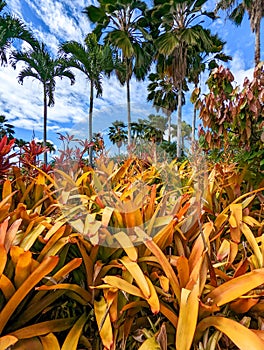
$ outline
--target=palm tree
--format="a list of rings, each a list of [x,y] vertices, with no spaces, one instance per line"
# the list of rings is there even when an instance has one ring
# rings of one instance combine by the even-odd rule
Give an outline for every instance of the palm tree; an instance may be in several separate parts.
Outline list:
[[[102,81],[103,73],[109,74],[113,68],[112,52],[108,45],[103,46],[98,43],[96,35],[93,33],[89,33],[85,39],[85,46],[75,41],[69,41],[62,44],[59,51],[65,58],[69,58],[68,62],[70,67],[80,70],[86,77],[89,82],[90,80],[90,102],[89,107],[88,128],[89,132],[88,137],[89,142],[91,142],[93,137],[92,124],[94,97],[94,87],[97,92],[96,97],[102,96]],[[92,155],[93,145],[89,149],[89,162],[92,166]]]
[[[18,76],[18,82],[23,85],[24,78],[29,77],[39,80],[43,86],[43,104],[44,110],[43,115],[44,119],[43,132],[43,146],[45,147],[47,143],[47,107],[51,107],[55,104],[54,97],[54,93],[56,85],[56,77],[62,78],[66,77],[70,79],[71,85],[75,83],[75,78],[72,72],[68,68],[64,59],[53,59],[50,55],[47,49],[42,42],[39,49],[31,50],[24,52],[13,52],[11,59],[11,65],[15,68],[18,61],[23,61],[26,65],[20,72]],[[44,156],[44,160],[45,166],[47,163],[47,154],[45,151]]]
[[[201,25],[200,17],[204,17],[215,18],[214,14],[202,11],[202,7],[207,0],[203,0],[199,1],[195,0],[171,0],[164,2],[160,0],[154,0],[154,7],[150,13],[152,20],[156,23],[155,30],[157,33],[154,42],[158,52],[159,59],[158,64],[163,67],[163,72],[172,78],[173,83],[178,92],[178,99],[177,136],[178,140],[177,145],[177,157],[181,156],[181,131],[182,111],[183,91],[187,88],[186,83],[186,79],[188,67],[188,58],[189,50],[195,45],[200,53],[206,49],[210,52],[210,46],[214,46],[212,40],[208,33]],[[157,26],[159,29],[157,32]]]
[[[109,131],[108,135],[110,140],[113,144],[116,144],[118,148],[118,153],[120,157],[120,150],[124,142],[127,142],[128,137],[127,136],[127,132],[125,124],[121,121],[116,120],[116,121],[111,124],[113,125],[109,127]]]
[[[145,2],[140,0],[126,0],[112,1],[98,0],[99,6],[97,7],[93,5],[86,7],[84,11],[87,15],[90,21],[96,24],[95,32],[99,40],[103,34],[106,34],[104,38],[105,42],[110,44],[116,51],[118,56],[124,64],[125,68],[125,78],[122,73],[120,83],[126,84],[127,92],[127,108],[128,136],[128,146],[131,146],[131,114],[130,81],[133,73],[138,80],[143,79],[149,70],[152,59],[149,48],[151,46],[145,41],[149,37],[146,28],[146,19],[144,16],[147,6]]]
[[[235,0],[220,0],[217,4],[216,10],[222,9],[227,11],[228,16],[236,25],[240,25],[246,12],[248,12],[249,16],[250,24],[252,32],[255,33],[255,66],[257,66],[260,61],[260,48],[261,26],[261,20],[264,16],[264,0],[241,0],[243,1]]]
[[[177,108],[177,91],[170,77],[157,73],[151,73],[148,77],[150,81],[148,88],[149,93],[147,97],[147,101],[153,101],[153,105],[156,109],[158,111],[161,109],[163,113],[167,116],[168,122],[168,141],[170,144],[171,138],[171,115]]]
[[[181,141],[182,147],[182,152],[186,151],[185,150],[185,140],[190,141],[191,141],[192,128],[191,125],[190,125],[184,121],[182,121],[182,131],[181,135],[182,139]],[[177,125],[172,125],[172,135],[173,137],[177,137],[177,129],[178,131]]]
[[[10,49],[12,41],[15,39],[19,39],[24,41],[31,45],[32,48],[35,48],[39,46],[38,41],[34,37],[30,30],[28,30],[23,22],[18,18],[6,13],[2,13],[2,12],[6,5],[6,1],[0,0],[0,57],[1,65],[7,64],[7,53],[8,49]]]

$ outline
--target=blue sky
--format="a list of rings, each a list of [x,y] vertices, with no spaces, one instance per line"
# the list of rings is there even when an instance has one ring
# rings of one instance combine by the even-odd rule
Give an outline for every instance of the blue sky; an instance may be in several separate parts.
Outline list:
[[[55,55],[59,44],[67,40],[76,40],[82,42],[85,35],[91,31],[91,25],[82,11],[86,6],[97,3],[92,0],[6,0],[8,11],[20,17],[32,30],[39,40],[44,42]],[[42,138],[43,120],[42,87],[37,80],[25,79],[23,86],[19,85],[16,78],[19,72],[20,64],[15,71],[10,67],[0,67],[0,113],[5,115],[16,128],[16,137],[31,140],[34,134],[37,138]],[[55,95],[55,106],[48,109],[48,138],[57,144],[57,132],[73,134],[80,138],[85,138],[87,130],[87,119],[89,104],[89,83],[81,73],[74,71],[76,75],[76,85],[70,86],[68,79],[57,80]],[[242,83],[245,76],[251,77],[254,58],[254,36],[251,32],[248,18],[244,19],[241,27],[237,27],[225,20],[223,15],[216,21],[210,24],[210,29],[226,42],[225,53],[234,57],[229,65],[238,84]],[[115,119],[126,121],[126,89],[120,85],[115,77],[111,77],[111,81],[106,79],[103,83],[103,98],[95,99],[93,131],[107,134],[107,129]],[[138,83],[133,78],[131,88],[132,118],[133,122],[140,118],[145,118],[151,113],[157,113],[151,104],[146,102],[148,82]],[[192,105],[187,103],[183,111],[183,119],[191,124],[192,110]],[[214,9],[215,1],[210,0],[207,5],[209,9]],[[172,121],[176,124],[176,112]],[[261,44],[264,45],[263,35]]]

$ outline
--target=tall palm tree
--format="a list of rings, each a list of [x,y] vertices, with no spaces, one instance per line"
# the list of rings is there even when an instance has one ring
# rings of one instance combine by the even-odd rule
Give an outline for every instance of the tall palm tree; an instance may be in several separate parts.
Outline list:
[[[186,80],[188,65],[188,57],[189,49],[196,45],[199,52],[203,52],[206,47],[208,52],[211,45],[213,46],[212,40],[205,29],[202,27],[200,18],[204,17],[215,18],[214,14],[201,10],[207,0],[203,0],[199,1],[195,0],[170,0],[165,2],[160,0],[154,0],[154,6],[150,14],[152,19],[157,25],[155,26],[156,38],[154,42],[157,48],[160,60],[167,75],[171,76],[174,84],[178,92],[177,140],[177,157],[181,156],[181,131],[183,91],[186,89]]]
[[[118,153],[120,157],[120,150],[123,144],[123,143],[127,141],[127,132],[125,124],[121,121],[116,120],[116,121],[111,124],[113,125],[109,127],[109,131],[108,135],[110,140],[113,144],[116,144],[118,148]]]
[[[164,112],[168,119],[168,141],[170,144],[171,138],[171,115],[177,108],[177,104],[178,100],[177,96],[178,92],[170,77],[157,73],[151,73],[148,77],[150,81],[148,88],[149,93],[147,97],[147,101],[152,101],[153,105],[158,112],[161,108],[163,114]]]
[[[38,41],[34,37],[32,33],[19,18],[16,17],[7,13],[2,13],[6,5],[6,1],[0,0],[0,57],[1,65],[7,64],[7,51],[9,50],[14,39],[19,39],[24,41],[31,45],[32,48],[35,48],[39,46]]]
[[[117,1],[105,0],[98,0],[98,7],[93,5],[86,7],[84,11],[87,15],[90,21],[96,24],[95,32],[99,40],[105,34],[104,39],[106,43],[110,43],[112,47],[116,50],[118,57],[120,57],[125,67],[125,75],[119,82],[126,84],[127,92],[127,111],[128,133],[128,146],[131,146],[131,110],[130,81],[133,74],[139,79],[143,79],[149,70],[152,59],[149,48],[151,48],[146,41],[149,37],[146,28],[147,22],[144,16],[147,6],[145,2],[140,0],[121,0]]]
[[[185,140],[187,141],[191,141],[192,128],[191,125],[190,125],[184,121],[182,121],[182,135],[181,133],[182,141],[182,152],[186,151],[185,150]],[[172,135],[173,137],[177,137],[177,125],[172,124]]]
[[[43,109],[44,107],[43,115],[44,119],[43,126],[43,144],[45,148],[47,141],[47,107],[51,107],[55,104],[54,95],[56,84],[56,79],[57,77],[61,78],[66,77],[70,79],[71,85],[75,83],[75,78],[73,74],[69,69],[66,64],[65,60],[61,59],[53,59],[50,55],[45,45],[42,43],[39,49],[31,50],[24,52],[20,51],[20,52],[14,51],[11,57],[11,65],[15,68],[18,61],[23,61],[26,65],[20,72],[18,76],[18,83],[23,84],[25,78],[28,77],[39,80],[43,86]],[[47,164],[47,154],[45,151],[44,156],[44,163]]]
[[[108,45],[103,46],[98,43],[96,35],[93,33],[89,33],[85,39],[85,46],[75,41],[70,41],[63,43],[60,47],[59,51],[65,58],[69,58],[68,63],[70,67],[80,70],[86,77],[89,82],[90,80],[90,101],[89,106],[88,129],[88,139],[90,143],[93,137],[92,124],[94,97],[94,87],[97,92],[96,97],[102,96],[102,83],[103,73],[109,74],[113,69],[112,51]],[[89,161],[92,166],[92,155],[93,145],[89,149]]]
[[[261,27],[261,20],[264,16],[264,0],[220,0],[217,4],[216,10],[222,9],[227,11],[228,16],[236,25],[240,25],[246,12],[248,12],[250,23],[251,29],[254,34],[255,32],[255,66],[257,66],[260,61],[260,49]]]

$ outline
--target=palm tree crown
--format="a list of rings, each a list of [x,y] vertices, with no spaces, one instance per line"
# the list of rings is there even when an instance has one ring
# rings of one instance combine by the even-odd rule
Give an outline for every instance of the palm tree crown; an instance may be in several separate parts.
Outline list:
[[[82,72],[90,82],[90,94],[89,115],[88,122],[89,126],[88,129],[89,131],[88,138],[91,143],[93,137],[92,124],[93,105],[94,95],[94,88],[96,89],[97,93],[96,97],[101,96],[103,91],[102,88],[102,83],[103,73],[108,75],[113,69],[113,65],[112,52],[109,45],[101,45],[98,43],[96,35],[93,32],[87,35],[84,46],[76,41],[69,41],[62,44],[59,50],[61,54],[65,58],[67,58],[69,67],[76,68]],[[92,145],[89,149],[89,161],[92,166],[92,152],[93,148]]]
[[[39,46],[38,40],[36,40],[31,32],[20,19],[16,17],[6,13],[2,13],[6,5],[6,1],[0,0],[0,60],[2,65],[7,63],[7,51],[10,49],[12,41],[15,39],[19,39],[24,41],[31,45],[32,48],[35,48]]]
[[[20,51],[16,51],[12,53],[11,60],[11,65],[15,68],[18,61],[23,61],[26,65],[20,72],[18,76],[18,83],[23,84],[25,78],[30,77],[38,80],[42,83],[43,87],[44,109],[44,120],[43,143],[45,147],[47,140],[47,107],[51,107],[55,104],[54,95],[56,84],[56,77],[62,78],[66,77],[70,79],[71,84],[74,84],[75,78],[73,74],[69,69],[66,64],[66,60],[55,58],[57,59],[52,58],[44,44],[42,43],[39,48],[34,49],[24,52]],[[44,161],[47,165],[47,155],[45,152],[44,157]]]
[[[86,7],[84,11],[92,22],[97,24],[94,33],[100,38],[104,33],[106,34],[104,38],[105,42],[110,44],[116,51],[116,53],[123,63],[125,68],[125,74],[119,74],[121,84],[126,84],[127,90],[127,108],[128,130],[128,145],[131,146],[131,118],[130,95],[130,80],[133,73],[139,79],[143,79],[149,70],[152,58],[148,48],[149,48],[147,41],[146,41],[149,36],[146,29],[147,24],[145,15],[146,7],[146,2],[138,0],[128,0],[112,1],[98,0],[99,6],[97,7],[93,5]]]

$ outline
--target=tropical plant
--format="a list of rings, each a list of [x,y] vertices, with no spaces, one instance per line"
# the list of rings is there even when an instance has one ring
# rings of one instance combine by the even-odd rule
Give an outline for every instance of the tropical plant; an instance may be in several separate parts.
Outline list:
[[[148,88],[149,93],[146,100],[154,102],[153,105],[158,112],[161,108],[163,114],[164,112],[168,119],[168,141],[170,144],[171,138],[171,115],[177,108],[177,102],[178,100],[177,95],[177,91],[174,85],[171,80],[168,76],[162,76],[162,74],[155,73],[151,73],[148,77],[150,81]]]
[[[20,72],[18,76],[18,83],[23,84],[25,78],[28,77],[39,80],[43,86],[43,109],[44,107],[43,116],[43,145],[45,148],[47,141],[47,107],[51,107],[55,104],[54,93],[56,85],[56,79],[57,77],[61,78],[66,77],[70,79],[71,84],[74,84],[75,78],[73,74],[66,65],[66,61],[62,59],[52,58],[46,46],[42,43],[39,48],[38,48],[23,52],[23,51],[18,52],[14,51],[12,54],[11,59],[12,66],[15,67],[18,61],[23,61],[26,65]],[[47,154],[45,151],[44,156],[44,163],[47,164]]]
[[[226,62],[232,59],[232,57],[225,54],[222,51],[225,43],[216,35],[211,35],[214,48],[212,47],[209,48],[209,52],[205,51],[201,53],[195,45],[189,50],[188,61],[188,82],[194,83],[194,89],[190,99],[194,106],[193,112],[192,125],[192,143],[193,145],[195,140],[196,120],[196,114],[198,105],[197,102],[201,93],[199,85],[201,73],[202,73],[206,70],[210,72],[219,65],[219,61]]]
[[[4,115],[0,115],[0,138],[1,138],[6,135],[8,138],[9,139],[15,138],[14,137],[14,133],[15,133],[13,125],[8,123],[8,121]]]
[[[217,3],[216,10],[218,11],[219,9],[226,10],[229,18],[237,25],[241,25],[244,16],[246,12],[248,12],[250,23],[251,29],[254,34],[255,32],[255,67],[260,63],[260,56],[261,52],[260,48],[261,40],[260,41],[261,35],[261,20],[264,16],[264,0],[219,0]]]
[[[92,5],[86,7],[84,11],[91,22],[96,24],[94,31],[99,39],[104,35],[104,41],[112,46],[118,56],[123,63],[125,68],[125,76],[122,72],[120,76],[120,82],[126,84],[127,92],[127,128],[128,146],[131,146],[131,114],[130,81],[133,73],[138,80],[143,79],[149,70],[152,59],[150,52],[150,46],[146,41],[149,37],[146,28],[146,18],[144,17],[147,5],[144,1],[132,0],[108,1],[100,0],[98,6]]]
[[[86,36],[85,41],[85,46],[75,41],[66,42],[61,45],[59,50],[63,57],[68,59],[69,67],[76,68],[82,72],[90,82],[90,100],[89,104],[88,131],[88,141],[92,143],[92,137],[93,133],[92,128],[92,122],[94,98],[94,87],[97,92],[96,97],[102,96],[102,81],[103,73],[109,74],[113,69],[113,62],[111,48],[107,45],[103,46],[98,43],[96,35],[92,33]],[[89,161],[92,166],[92,145],[89,151]]]
[[[186,150],[185,145],[185,141],[186,141],[190,142],[191,140],[192,129],[191,125],[189,125],[186,121],[182,121],[182,142],[181,140],[182,147],[182,151],[185,152]],[[176,137],[177,139],[177,132],[178,130],[177,125],[173,124],[172,127],[172,137]]]
[[[221,66],[213,70],[207,82],[210,91],[200,102],[200,117],[205,128],[200,130],[200,141],[207,153],[209,153],[216,148],[218,155],[224,153],[237,161],[242,165],[247,165],[251,170],[253,174],[259,174],[263,169],[264,162],[263,161],[263,97],[263,65],[260,64],[255,70],[253,80],[245,79],[243,87],[241,91],[234,85],[234,77],[230,70]]]
[[[39,48],[39,43],[34,37],[32,33],[25,25],[20,19],[14,16],[3,12],[3,11],[7,3],[3,0],[0,0],[0,34],[1,32],[0,41],[0,58],[1,64],[7,64],[8,60],[7,59],[7,51],[10,49],[12,42],[16,39],[22,40],[28,43],[33,48]]]
[[[174,85],[178,92],[178,110],[177,125],[178,129],[177,134],[177,157],[181,156],[181,131],[182,111],[183,91],[187,89],[186,83],[186,79],[188,75],[188,56],[192,47],[196,46],[197,50],[201,53],[205,51],[208,52],[215,49],[212,36],[209,31],[204,29],[201,24],[200,17],[215,18],[214,14],[201,10],[206,0],[199,1],[187,0],[189,1],[173,0],[165,2],[158,0],[154,0],[154,7],[150,12],[151,18],[157,26],[154,26],[155,32],[153,33],[154,43],[158,52],[158,71],[171,77]]]
[[[117,145],[119,156],[120,154],[120,150],[122,146],[127,140],[128,139],[127,132],[125,124],[121,121],[116,120],[116,121],[111,124],[113,125],[109,127],[109,132],[108,134],[109,138],[112,143]]]

